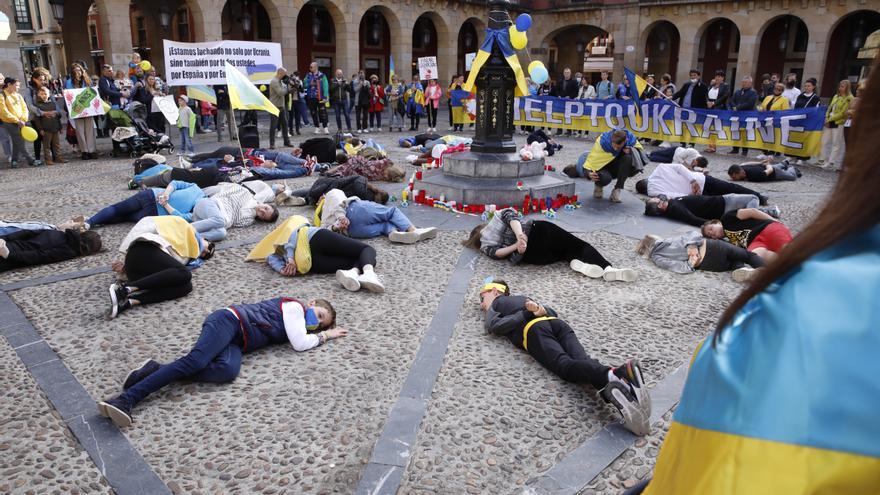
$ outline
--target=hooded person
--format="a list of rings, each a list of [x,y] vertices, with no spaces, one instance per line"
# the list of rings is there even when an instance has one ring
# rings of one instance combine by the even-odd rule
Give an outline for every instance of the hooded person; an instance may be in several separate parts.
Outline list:
[[[620,196],[627,179],[641,172],[648,159],[641,144],[635,135],[626,130],[610,130],[597,137],[591,150],[581,155],[576,165],[569,165],[562,171],[571,178],[586,178],[594,182],[594,198],[599,199],[603,197],[603,188],[616,179],[615,185],[609,199],[612,202],[621,203]]]

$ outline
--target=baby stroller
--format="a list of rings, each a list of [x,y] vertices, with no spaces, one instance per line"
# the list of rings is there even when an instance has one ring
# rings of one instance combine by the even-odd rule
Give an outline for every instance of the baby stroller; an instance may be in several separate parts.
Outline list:
[[[115,142],[121,143],[120,152],[127,152],[130,157],[135,158],[139,157],[145,153],[164,153],[171,155],[175,148],[169,137],[162,133],[158,133],[149,128],[146,122],[147,114],[147,109],[142,103],[134,101],[130,105],[129,113],[111,110],[108,114],[114,126],[119,126],[113,131],[114,149],[114,157],[117,153]],[[126,119],[122,116],[128,117],[128,125],[123,125]]]

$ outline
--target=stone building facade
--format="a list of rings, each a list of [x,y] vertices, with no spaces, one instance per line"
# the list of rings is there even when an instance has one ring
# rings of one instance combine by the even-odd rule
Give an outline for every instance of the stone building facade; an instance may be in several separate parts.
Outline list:
[[[571,0],[523,0],[512,7],[512,14],[527,10],[534,16],[527,49],[519,54],[525,65],[530,60],[543,60],[554,76],[566,66],[597,79],[600,70],[610,70],[618,81],[625,67],[657,74],[668,73],[677,81],[686,79],[689,68],[700,68],[707,79],[717,70],[723,70],[730,80],[749,74],[796,72],[803,78],[816,77],[827,95],[841,78],[855,78],[867,62],[856,55],[869,35],[880,27],[880,0],[647,1],[601,0],[586,2]],[[280,42],[285,66],[303,71],[314,58],[325,69],[342,68],[348,76],[361,67],[386,79],[392,58],[397,72],[408,79],[418,56],[437,56],[441,79],[448,81],[453,74],[465,72],[465,54],[475,52],[484,35],[487,6],[481,1],[424,0],[97,0],[64,0],[64,15],[60,27],[59,57],[65,62],[55,64],[57,70],[75,60],[124,64],[135,47],[162,72],[161,40],[208,41],[226,39],[262,40]],[[17,35],[13,21],[11,39],[31,44],[33,34]],[[15,14],[7,3],[0,8],[12,20]],[[55,20],[42,14],[50,31]],[[16,2],[45,3],[49,0],[12,0]],[[97,33],[88,31],[89,22],[95,24]],[[96,51],[94,34],[101,39]],[[0,40],[0,50],[10,44]]]

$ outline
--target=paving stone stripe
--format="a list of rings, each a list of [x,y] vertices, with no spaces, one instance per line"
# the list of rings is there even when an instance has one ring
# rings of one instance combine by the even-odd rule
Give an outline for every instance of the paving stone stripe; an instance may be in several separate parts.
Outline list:
[[[583,443],[541,476],[529,481],[527,492],[542,495],[564,495],[577,493],[599,474],[627,449],[631,447],[638,437],[627,430],[618,422],[605,427],[598,433]],[[652,406],[651,424],[655,423],[678,403],[687,374],[687,365],[683,365],[666,377],[651,390]]]
[[[171,493],[163,481],[158,477],[115,425],[97,414],[95,402],[48,344],[28,321],[25,315],[4,291],[0,291],[0,332],[7,340],[48,399],[115,492],[120,495],[163,494]]]
[[[415,443],[419,427],[425,414],[430,396],[439,373],[463,303],[466,297],[469,283],[474,271],[473,263],[479,254],[471,249],[463,249],[435,314],[424,336],[400,393],[399,397],[388,416],[382,434],[375,444],[370,461],[366,467],[355,492],[360,495],[396,494],[404,472],[410,458],[412,447]]]

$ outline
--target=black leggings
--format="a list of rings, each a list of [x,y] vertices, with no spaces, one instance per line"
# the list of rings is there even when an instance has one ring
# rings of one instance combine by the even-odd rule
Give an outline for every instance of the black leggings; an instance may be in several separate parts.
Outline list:
[[[409,130],[418,130],[418,129],[420,125],[420,121],[421,115],[416,111],[412,111],[409,115],[410,120],[411,124],[411,129]]]
[[[376,111],[369,111],[369,118],[370,128],[375,127],[378,131],[382,124],[382,112]]]
[[[363,129],[368,129],[368,124],[369,106],[365,105],[357,105],[355,109],[356,113],[355,119],[358,129],[365,130]]]
[[[721,196],[727,194],[750,194],[759,198],[762,205],[766,205],[766,197],[758,192],[737,184],[729,182],[710,176],[706,176],[703,191],[703,195],[712,196]]]
[[[613,160],[598,171],[599,179],[596,184],[603,187],[611,183],[613,179],[617,178],[615,188],[619,189],[623,188],[627,179],[636,174],[633,165],[633,159],[632,154],[621,153]]]
[[[437,120],[438,108],[434,107],[433,104],[428,104],[427,109],[427,115],[428,127],[433,128],[437,126]]]
[[[143,304],[151,304],[182,297],[186,295],[192,291],[191,272],[183,265],[168,254],[157,245],[149,242],[136,242],[130,245],[125,257],[124,270],[128,278],[127,286],[139,289],[129,297]]]
[[[320,229],[312,238],[309,243],[311,249],[312,265],[310,272],[315,273],[334,273],[338,270],[356,267],[362,271],[365,265],[375,266],[377,261],[375,249],[364,243],[326,229]]]
[[[222,146],[209,152],[193,155],[190,159],[190,163],[194,164],[203,161],[210,159],[222,159],[225,155],[240,156],[241,152],[239,148],[235,146]]]
[[[754,268],[758,268],[764,265],[763,259],[758,255],[747,250],[724,241],[713,239],[706,239],[706,252],[698,268],[700,270],[718,272],[728,271],[742,267],[746,264]]]
[[[570,261],[575,259],[604,268],[611,265],[593,246],[562,228],[551,222],[538,220],[532,223],[528,236],[527,248],[523,256],[522,263],[541,265],[549,264],[559,261]]]
[[[609,367],[602,364],[587,354],[573,331],[565,321],[557,319],[535,323],[530,329],[527,337],[528,353],[543,366],[564,380],[573,383],[589,383],[598,390],[604,388],[608,381],[607,374]]]

